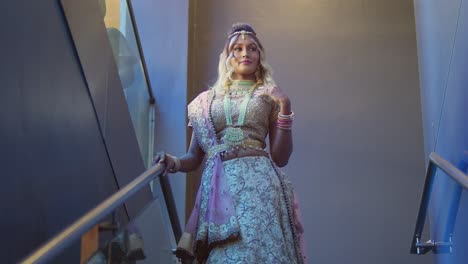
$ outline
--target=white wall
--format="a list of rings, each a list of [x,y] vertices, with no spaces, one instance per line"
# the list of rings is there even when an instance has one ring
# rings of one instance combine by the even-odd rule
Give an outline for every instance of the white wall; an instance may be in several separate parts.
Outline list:
[[[150,80],[156,100],[156,112],[155,151],[164,150],[174,155],[182,155],[186,149],[186,131],[187,57],[188,35],[188,0],[165,1],[161,0],[132,1],[147,65]],[[175,174],[170,179],[182,227],[185,219],[185,178],[183,174]]]

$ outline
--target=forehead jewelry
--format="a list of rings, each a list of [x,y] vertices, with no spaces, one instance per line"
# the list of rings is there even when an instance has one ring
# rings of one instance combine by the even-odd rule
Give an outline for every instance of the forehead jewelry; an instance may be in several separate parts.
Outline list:
[[[244,39],[245,41],[246,36],[244,35],[251,34],[249,35],[253,35],[255,36],[256,34],[252,32],[244,30],[240,30],[242,31],[237,31],[229,35],[228,38],[230,38],[235,35],[241,34],[243,40]]]
[[[242,39],[245,40],[245,37],[246,31],[244,30],[241,31]]]

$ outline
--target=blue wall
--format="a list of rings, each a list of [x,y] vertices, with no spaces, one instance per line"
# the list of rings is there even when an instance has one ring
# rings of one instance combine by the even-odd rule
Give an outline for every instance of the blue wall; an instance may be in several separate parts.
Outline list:
[[[468,142],[468,75],[465,71],[468,67],[468,0],[439,1],[431,0],[414,0],[417,29],[418,48],[422,105],[424,129],[426,162],[430,152],[434,151],[453,164],[462,168],[467,160]],[[434,239],[441,239],[446,226],[447,214],[447,209],[456,192],[456,185],[444,174],[439,172],[436,176],[435,187],[430,207],[431,233]],[[438,263],[466,263],[468,256],[468,230],[465,226],[468,220],[468,198],[465,190],[461,196],[459,209],[454,232],[454,255],[437,255]]]

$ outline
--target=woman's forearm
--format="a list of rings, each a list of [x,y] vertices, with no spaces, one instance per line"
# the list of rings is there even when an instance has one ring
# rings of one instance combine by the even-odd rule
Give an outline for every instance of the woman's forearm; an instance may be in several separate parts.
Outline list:
[[[292,134],[290,130],[283,130],[278,128],[274,128],[277,130],[274,140],[269,144],[271,144],[270,148],[272,160],[278,165],[276,166],[282,167],[287,165],[293,149],[293,145]]]
[[[200,165],[204,158],[205,153],[204,152],[198,144],[196,140],[195,134],[192,131],[192,136],[190,145],[187,153],[180,157],[179,156],[180,163],[180,167],[178,171],[185,172],[189,172],[197,169]]]
[[[181,165],[179,171],[182,172],[190,172],[197,169],[200,165],[203,159],[203,157],[199,157],[199,155],[192,153],[189,152],[183,155],[184,156],[179,157],[180,163]]]
[[[282,129],[275,126],[270,129],[270,148],[271,156],[274,162],[280,167],[286,166],[292,153],[293,147],[293,143],[291,130]],[[291,104],[288,98],[280,102],[280,114],[287,115],[291,114]]]

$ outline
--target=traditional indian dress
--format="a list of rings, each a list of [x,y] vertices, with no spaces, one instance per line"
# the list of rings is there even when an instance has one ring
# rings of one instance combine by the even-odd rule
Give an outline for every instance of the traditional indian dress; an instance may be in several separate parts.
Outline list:
[[[291,183],[287,176],[281,172],[269,156],[248,156],[222,161],[222,154],[234,148],[251,148],[262,149],[266,148],[265,139],[271,126],[276,126],[279,107],[270,97],[262,93],[266,87],[258,87],[248,101],[246,112],[241,128],[244,137],[240,142],[227,144],[224,139],[229,127],[226,120],[226,107],[228,107],[234,123],[239,119],[241,105],[245,102],[245,93],[252,84],[239,83],[230,90],[228,105],[222,92],[211,89],[200,94],[188,105],[189,126],[192,126],[198,144],[204,151],[207,157],[194,208],[186,227],[186,231],[193,239],[191,250],[200,263],[306,263],[303,240],[303,229],[299,217],[297,204]]]

